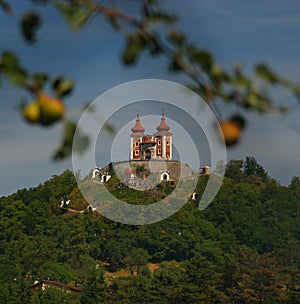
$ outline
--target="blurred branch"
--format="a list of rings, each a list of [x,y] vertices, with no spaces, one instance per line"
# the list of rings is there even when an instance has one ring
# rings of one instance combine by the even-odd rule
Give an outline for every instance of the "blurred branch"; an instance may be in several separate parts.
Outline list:
[[[266,63],[258,63],[254,66],[252,75],[246,75],[241,66],[237,64],[233,66],[232,71],[227,71],[217,64],[211,52],[189,41],[186,35],[177,28],[176,23],[178,18],[171,13],[163,11],[156,0],[147,0],[139,1],[140,12],[138,16],[133,15],[122,9],[91,0],[31,0],[36,3],[55,6],[59,11],[73,31],[78,31],[82,29],[97,15],[103,15],[116,31],[121,31],[125,36],[126,44],[122,52],[122,58],[124,65],[128,66],[136,64],[141,54],[146,51],[150,57],[161,55],[168,59],[168,70],[173,73],[182,72],[191,79],[194,84],[189,86],[204,99],[215,113],[219,120],[223,120],[221,111],[217,107],[215,100],[221,99],[229,103],[234,103],[240,107],[262,113],[284,113],[287,107],[281,104],[277,105],[271,97],[273,87],[283,87],[290,91],[300,101],[300,85],[276,73]],[[18,86],[31,93],[35,98],[39,96],[48,96],[46,100],[52,100],[52,105],[61,103],[61,99],[72,92],[74,85],[74,80],[65,78],[62,75],[51,77],[46,72],[30,73],[20,64],[18,57],[14,52],[7,50],[2,52],[0,59],[0,81],[3,76],[14,85]],[[26,43],[33,44],[37,39],[37,32],[42,25],[43,18],[38,13],[30,11],[23,14],[20,21],[20,28]],[[39,98],[35,104],[31,103],[30,108],[26,113],[30,115],[26,118],[29,122],[45,125],[39,117],[41,110]],[[74,122],[66,124],[68,132],[67,140],[63,141],[58,158],[66,156],[70,153],[71,136],[74,132]],[[12,13],[13,9],[8,1],[0,0],[0,7],[7,13]],[[51,125],[61,121],[64,116],[63,106],[59,104],[62,114],[51,120]],[[55,97],[42,94],[48,84],[52,90]]]

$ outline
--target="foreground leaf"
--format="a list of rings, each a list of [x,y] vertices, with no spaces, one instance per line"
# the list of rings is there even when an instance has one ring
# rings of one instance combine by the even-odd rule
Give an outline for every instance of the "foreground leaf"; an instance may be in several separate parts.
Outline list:
[[[28,12],[23,15],[21,19],[21,32],[26,42],[30,44],[34,44],[36,41],[36,37],[38,29],[40,28],[42,24],[42,20],[37,13],[33,12]]]
[[[12,52],[8,51],[4,51],[0,59],[0,68],[4,73],[4,74],[11,83],[12,84],[18,86],[24,86],[26,82],[27,78],[27,74],[20,64],[19,61],[18,57]]]
[[[80,30],[86,23],[92,15],[93,15],[94,11],[93,9],[89,9],[73,3],[69,4],[61,2],[57,2],[56,6],[61,13],[62,13],[69,25],[71,29],[71,30],[76,31],[75,32]]]
[[[278,76],[265,64],[257,64],[255,68],[255,72],[258,76],[271,83],[274,84],[278,82]]]
[[[74,139],[75,132],[77,127],[76,123],[70,120],[66,120],[65,125],[64,136],[61,144],[57,150],[55,152],[53,156],[53,160],[61,160],[71,155],[72,151],[72,148],[75,152],[79,153],[83,153],[86,150],[89,145],[89,139],[87,135],[81,134],[80,130],[77,130],[78,133],[75,140]]]
[[[0,7],[5,13],[10,14],[14,11],[13,10],[11,6],[7,1],[1,0],[0,1]]]

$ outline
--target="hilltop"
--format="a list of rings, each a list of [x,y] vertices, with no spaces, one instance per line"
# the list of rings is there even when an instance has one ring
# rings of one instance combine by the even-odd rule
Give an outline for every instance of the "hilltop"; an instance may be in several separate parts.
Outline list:
[[[20,190],[10,196],[0,198],[0,303],[102,303],[106,304],[119,303],[287,303],[297,303],[300,296],[300,177],[294,177],[288,187],[282,186],[270,177],[252,157],[243,161],[231,161],[227,166],[225,179],[217,196],[208,208],[200,212],[197,201],[190,199],[179,212],[163,221],[151,225],[137,226],[126,225],[110,221],[97,212],[87,209],[88,205],[78,190],[73,173],[67,170],[34,188]],[[118,180],[113,176],[106,186],[113,192],[136,203],[142,194],[145,204],[160,198],[177,185],[168,181],[157,185],[157,193],[118,187]],[[72,290],[81,290],[81,294],[67,293],[62,289],[50,287],[44,291],[30,288],[36,280],[52,281],[52,286],[76,286]],[[195,190],[201,195],[209,177],[201,174]],[[60,208],[61,201],[64,196],[71,201],[67,208]],[[83,212],[70,212],[69,207],[77,210]]]

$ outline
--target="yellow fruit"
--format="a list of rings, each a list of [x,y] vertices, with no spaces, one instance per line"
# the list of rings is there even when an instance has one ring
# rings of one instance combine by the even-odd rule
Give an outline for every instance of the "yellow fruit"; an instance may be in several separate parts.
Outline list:
[[[236,144],[239,140],[241,135],[241,129],[240,125],[235,122],[231,121],[224,121],[220,122],[220,135],[222,135],[223,134],[226,145],[228,146]]]
[[[32,123],[37,123],[39,120],[41,115],[40,112],[40,107],[38,102],[36,100],[25,107],[22,112],[23,116],[26,120],[27,122]]]
[[[211,68],[211,72],[214,77],[218,77],[222,75],[223,73],[222,69],[217,65],[213,65],[212,70]]]
[[[63,102],[59,99],[52,97],[43,92],[39,92],[37,95],[38,99],[38,102],[40,106],[41,114],[41,119],[40,121],[42,125],[49,125],[59,120],[63,117],[65,112],[65,108]]]

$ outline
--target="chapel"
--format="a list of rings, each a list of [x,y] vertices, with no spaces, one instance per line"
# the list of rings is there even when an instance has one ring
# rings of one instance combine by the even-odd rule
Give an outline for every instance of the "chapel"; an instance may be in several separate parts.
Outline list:
[[[149,135],[144,133],[145,129],[141,123],[139,113],[137,116],[135,124],[131,130],[132,132],[130,136],[131,137],[130,152],[130,160],[172,160],[172,134],[169,130],[171,128],[167,125],[164,113],[163,111],[162,113],[160,124],[156,128],[156,133]]]

